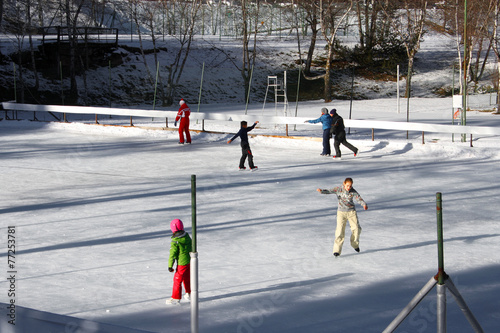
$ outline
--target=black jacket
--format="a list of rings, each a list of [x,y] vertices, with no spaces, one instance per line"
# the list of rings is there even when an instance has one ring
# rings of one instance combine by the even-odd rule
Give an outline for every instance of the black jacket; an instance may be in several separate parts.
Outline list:
[[[344,124],[343,119],[340,115],[336,114],[333,116],[331,130],[330,129],[330,134],[335,135],[342,134],[340,133],[345,132],[345,128]]]
[[[246,142],[248,143],[248,132],[252,130],[253,130],[256,125],[256,123],[255,122],[252,126],[244,128],[242,126],[239,131],[239,132],[235,134],[231,140],[232,141],[238,137],[240,137],[241,141],[242,144]]]

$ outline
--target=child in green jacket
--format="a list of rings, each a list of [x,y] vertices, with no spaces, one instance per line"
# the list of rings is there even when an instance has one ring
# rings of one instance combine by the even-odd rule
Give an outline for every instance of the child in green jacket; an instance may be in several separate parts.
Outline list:
[[[172,298],[166,301],[167,304],[179,304],[180,302],[182,291],[182,283],[184,286],[186,293],[184,297],[186,300],[190,300],[190,295],[191,291],[190,284],[190,252],[192,252],[192,241],[188,233],[184,231],[184,227],[182,221],[179,219],[173,219],[170,224],[171,231],[173,232],[168,263],[168,269],[170,272],[174,272],[173,264],[177,261],[177,267],[174,276]]]

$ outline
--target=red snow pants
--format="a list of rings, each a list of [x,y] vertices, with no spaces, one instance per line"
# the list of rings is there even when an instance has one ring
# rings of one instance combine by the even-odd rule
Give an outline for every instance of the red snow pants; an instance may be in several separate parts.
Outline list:
[[[191,143],[191,139],[189,131],[189,118],[185,117],[183,118],[181,118],[179,126],[179,141],[180,143],[184,143],[184,131],[186,135],[186,141],[187,143]]]
[[[183,266],[177,266],[176,271],[174,275],[173,285],[172,298],[181,300],[182,290],[182,284],[184,284],[185,291],[189,294],[191,293],[190,284],[190,264]]]

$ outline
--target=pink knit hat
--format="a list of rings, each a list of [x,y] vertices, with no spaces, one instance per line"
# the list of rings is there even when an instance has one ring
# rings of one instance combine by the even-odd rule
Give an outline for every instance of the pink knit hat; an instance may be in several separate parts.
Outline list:
[[[173,219],[170,224],[170,228],[173,233],[184,230],[183,222],[179,219]]]

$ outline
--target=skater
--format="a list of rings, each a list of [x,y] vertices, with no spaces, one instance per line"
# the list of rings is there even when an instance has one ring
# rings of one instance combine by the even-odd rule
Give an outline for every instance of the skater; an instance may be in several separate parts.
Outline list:
[[[239,168],[241,171],[246,169],[245,165],[245,161],[248,156],[248,163],[251,170],[257,169],[257,166],[254,165],[253,159],[253,155],[251,151],[248,139],[248,132],[254,129],[259,122],[260,121],[256,121],[252,126],[248,127],[246,121],[241,121],[241,127],[237,134],[234,135],[227,143],[229,144],[238,137],[240,137],[241,143],[240,143],[242,150],[242,155],[240,159]]]
[[[345,128],[343,118],[338,114],[336,109],[333,109],[329,112],[332,119],[331,129],[330,133],[334,136],[334,141],[335,155],[332,157],[335,159],[340,159],[341,155],[340,144],[342,144],[354,152],[354,156],[357,156],[358,149],[348,142],[347,143],[346,136]]]
[[[307,123],[317,123],[321,122],[322,123],[323,135],[323,149],[321,154],[319,155],[324,156],[330,156],[331,154],[330,138],[331,136],[330,132],[332,124],[332,119],[333,118],[328,115],[328,110],[327,108],[323,108],[321,109],[322,113],[321,117],[318,118],[314,120],[309,120],[304,122]]]
[[[177,126],[177,123],[180,119],[179,130],[179,144],[184,144],[184,132],[186,136],[186,142],[191,145],[191,139],[189,131],[189,123],[190,109],[186,102],[182,99],[179,102],[180,107],[178,111],[178,113],[175,119],[174,126]]]
[[[177,265],[174,276],[173,285],[172,298],[166,301],[167,304],[179,304],[180,302],[182,290],[182,285],[183,283],[186,293],[183,297],[187,300],[190,300],[190,295],[191,291],[190,284],[190,252],[192,252],[192,241],[188,233],[184,231],[184,227],[182,221],[179,219],[173,219],[170,224],[171,231],[173,232],[168,263],[168,268],[169,272],[175,272],[173,267],[176,260],[177,261]]]
[[[360,252],[359,243],[359,239],[362,229],[359,224],[354,202],[355,199],[365,210],[369,209],[366,203],[352,186],[353,182],[352,178],[346,178],[342,186],[336,187],[330,190],[317,188],[319,189],[316,190],[322,194],[336,194],[338,199],[337,222],[333,251],[333,255],[337,258],[341,254],[345,236],[346,221],[349,221],[352,234],[350,240],[351,245],[355,250],[356,252]]]

